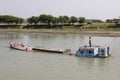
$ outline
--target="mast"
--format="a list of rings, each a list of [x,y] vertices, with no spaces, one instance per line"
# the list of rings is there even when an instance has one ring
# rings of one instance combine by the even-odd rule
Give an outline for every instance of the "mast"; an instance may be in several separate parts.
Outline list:
[[[93,46],[91,44],[91,37],[89,37],[89,47]]]

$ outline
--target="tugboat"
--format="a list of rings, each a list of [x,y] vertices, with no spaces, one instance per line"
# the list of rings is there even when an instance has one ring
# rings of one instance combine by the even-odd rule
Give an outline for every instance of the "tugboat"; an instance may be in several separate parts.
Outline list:
[[[84,46],[79,48],[77,52],[75,54],[76,56],[81,57],[92,57],[105,58],[109,57],[111,55],[110,51],[110,47],[108,46],[92,46],[91,41],[91,37],[89,37],[89,46]]]

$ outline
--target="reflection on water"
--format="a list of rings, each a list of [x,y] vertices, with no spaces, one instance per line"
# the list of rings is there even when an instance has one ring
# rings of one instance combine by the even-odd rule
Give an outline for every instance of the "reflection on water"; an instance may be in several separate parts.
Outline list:
[[[82,64],[82,67],[87,69],[90,70],[96,70],[94,69],[99,70],[104,70],[108,63],[106,62],[109,62],[109,58],[101,58],[103,59],[99,58],[78,58],[78,63],[81,67]]]
[[[18,43],[24,43],[30,45],[34,47],[54,48],[61,49],[66,49],[68,48],[74,51],[76,51],[79,47],[84,45],[88,45],[88,37],[90,36],[86,35],[74,34],[75,35],[69,34],[54,34],[36,33],[4,33],[0,34],[0,49],[1,47],[0,54],[0,80],[31,80],[35,79],[48,80],[93,80],[111,80],[116,79],[114,80],[119,80],[120,71],[119,67],[120,65],[119,60],[120,62],[120,56],[119,52],[120,48],[120,37],[98,36],[92,36],[92,44],[95,45],[106,45],[111,47],[111,50],[112,56],[108,58],[91,58],[79,57],[64,55],[56,54],[52,54],[40,52],[35,52],[37,53],[31,52],[21,51],[10,49],[8,46],[8,42],[11,41]]]

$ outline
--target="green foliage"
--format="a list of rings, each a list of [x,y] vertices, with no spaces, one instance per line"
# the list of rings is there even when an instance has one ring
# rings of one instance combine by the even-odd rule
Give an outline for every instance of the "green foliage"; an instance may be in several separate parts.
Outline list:
[[[107,19],[106,22],[109,23],[114,23],[113,19]]]
[[[50,23],[54,21],[54,17],[52,15],[42,14],[40,15],[38,20],[40,21],[38,22],[44,23],[48,23],[50,26]]]
[[[59,16],[58,19],[60,23],[68,23],[69,21],[69,17],[67,16]]]
[[[117,18],[113,19],[114,23],[118,24],[120,19],[115,19]]]
[[[53,22],[54,18],[52,15],[47,15],[47,21],[50,26],[50,23]]]
[[[29,23],[34,25],[34,24],[40,23],[40,25],[49,25],[49,26],[66,26],[66,25],[69,25],[70,26],[71,24],[70,23],[72,23],[72,26],[73,24],[78,22],[78,18],[74,16],[71,17],[66,16],[65,14],[64,16],[55,17],[51,15],[47,15],[47,14],[42,14],[40,16],[36,17],[33,16],[30,18],[27,19],[27,20]],[[85,21],[85,18],[84,17],[81,17],[83,22]],[[36,18],[37,18],[37,19]],[[81,21],[80,22],[81,22]],[[34,23],[34,24],[33,23]]]
[[[47,15],[45,14],[41,14],[39,17],[39,21],[43,23],[46,23],[47,21]]]
[[[27,20],[30,24],[34,24],[32,23],[36,24],[40,21],[38,20],[39,18],[35,16],[33,16],[27,19]]]
[[[84,17],[80,17],[78,21],[78,22],[82,24],[83,23],[87,22],[86,21]]]
[[[0,23],[5,23],[10,24],[11,23],[20,24],[25,20],[23,18],[15,17],[16,16],[4,15],[0,15]]]
[[[69,21],[69,17],[67,16],[63,16],[63,19],[64,23],[68,23]]]
[[[119,24],[120,23],[120,19],[115,18],[113,19],[107,19],[106,22],[109,23],[114,23]]]
[[[78,18],[74,16],[69,17],[65,15],[63,17],[62,15],[58,17],[55,17],[51,15],[46,14],[42,14],[39,16],[33,16],[27,19],[28,23],[33,25],[25,25],[27,24],[19,25],[19,24],[23,23],[24,19],[22,18],[9,15],[0,15],[0,28],[21,28],[19,27],[25,28],[23,27],[28,28],[36,28],[34,29],[43,28],[50,28],[48,29],[56,28],[64,30],[65,29],[70,29],[70,30],[74,29],[78,28],[76,29],[92,30],[118,30],[116,29],[120,30],[119,27],[120,29],[120,20],[119,18],[109,19],[106,20],[107,23],[105,23],[101,20],[97,19],[87,19],[87,21],[84,17],[80,17]],[[85,24],[88,23],[90,24]]]
[[[55,17],[53,17],[53,24],[57,25],[59,22],[59,18]]]
[[[64,17],[63,16],[59,16],[58,19],[60,23],[64,23]]]
[[[71,16],[70,19],[69,23],[75,24],[74,23],[78,22],[78,18],[74,16]]]

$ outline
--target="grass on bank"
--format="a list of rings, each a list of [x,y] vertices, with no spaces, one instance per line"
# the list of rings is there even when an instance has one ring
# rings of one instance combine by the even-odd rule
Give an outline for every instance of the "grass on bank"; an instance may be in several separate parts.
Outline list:
[[[120,24],[116,25],[115,23],[93,23],[91,24],[85,24],[82,26],[74,26],[76,25],[70,26],[62,26],[52,27],[46,26],[48,27],[44,26],[39,25],[41,26],[37,25],[24,25],[26,26],[20,25],[0,25],[0,28],[1,30],[8,29],[9,32],[9,30],[16,31],[20,31],[20,30],[24,31],[25,29],[25,31],[30,30],[32,31],[33,29],[33,31],[38,30],[36,31],[41,30],[51,30],[56,31],[54,30],[67,31],[75,31],[73,30],[78,31],[98,31],[102,30],[107,31],[120,31]]]

